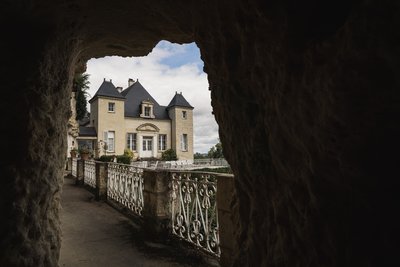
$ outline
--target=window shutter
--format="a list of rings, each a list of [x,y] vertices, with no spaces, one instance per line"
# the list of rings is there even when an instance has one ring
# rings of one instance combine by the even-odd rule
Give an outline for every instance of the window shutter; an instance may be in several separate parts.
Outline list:
[[[103,134],[103,145],[102,150],[103,148],[106,152],[108,149],[108,135],[107,131],[104,131]]]
[[[131,145],[130,134],[128,133],[126,133],[126,147],[127,149],[131,149]]]
[[[103,133],[103,140],[106,144],[108,140],[108,133],[109,132],[105,131]]]
[[[183,135],[180,135],[180,140],[181,148],[182,152],[184,150],[183,145]]]
[[[137,150],[137,142],[136,144],[137,140],[137,135],[135,132],[133,135],[133,146],[132,144],[133,150]]]

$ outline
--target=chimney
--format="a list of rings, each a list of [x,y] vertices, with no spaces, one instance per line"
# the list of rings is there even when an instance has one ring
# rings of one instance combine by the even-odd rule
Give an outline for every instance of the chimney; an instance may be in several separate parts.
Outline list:
[[[128,80],[128,87],[129,87],[134,84],[134,80],[130,78]]]
[[[120,93],[121,93],[123,88],[121,87],[116,87],[117,91]]]

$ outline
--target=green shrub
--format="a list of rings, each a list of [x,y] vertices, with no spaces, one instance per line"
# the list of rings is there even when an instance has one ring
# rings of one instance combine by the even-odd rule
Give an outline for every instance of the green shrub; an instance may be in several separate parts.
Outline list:
[[[98,160],[98,161],[105,162],[113,162],[114,160],[114,155],[102,155]]]
[[[117,163],[128,164],[132,163],[131,162],[131,158],[132,159],[130,156],[123,154],[125,155],[120,155],[116,156],[117,160]]]
[[[128,148],[127,147],[124,151],[124,155],[123,153],[124,156],[128,156],[132,159],[134,155],[132,150],[131,150]]]
[[[87,145],[84,145],[80,147],[79,148],[78,150],[80,154],[84,154],[85,153],[89,154],[93,152],[92,151]]]
[[[162,160],[169,161],[173,160],[177,160],[177,156],[175,151],[173,149],[169,149],[165,151],[162,154]]]

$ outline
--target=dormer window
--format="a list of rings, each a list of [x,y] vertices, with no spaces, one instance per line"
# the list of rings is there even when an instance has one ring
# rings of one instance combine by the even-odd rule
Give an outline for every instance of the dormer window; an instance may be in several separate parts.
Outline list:
[[[148,100],[143,100],[141,106],[141,112],[140,117],[147,118],[155,118],[154,113],[153,107],[153,103],[152,102]]]
[[[115,112],[115,103],[113,102],[108,102],[108,112]]]

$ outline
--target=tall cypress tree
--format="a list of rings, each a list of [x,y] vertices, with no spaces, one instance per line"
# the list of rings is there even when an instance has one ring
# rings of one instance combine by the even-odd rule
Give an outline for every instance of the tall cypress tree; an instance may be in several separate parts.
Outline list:
[[[90,82],[88,81],[89,75],[90,74],[85,73],[83,74],[77,74],[74,79],[73,85],[76,91],[76,120],[80,120],[84,117],[87,112],[87,99],[89,86]]]

